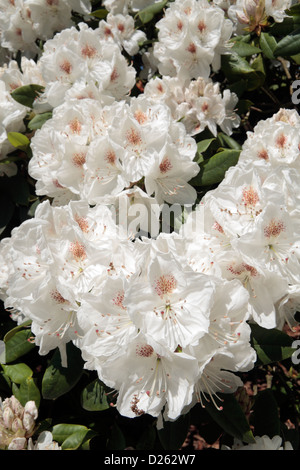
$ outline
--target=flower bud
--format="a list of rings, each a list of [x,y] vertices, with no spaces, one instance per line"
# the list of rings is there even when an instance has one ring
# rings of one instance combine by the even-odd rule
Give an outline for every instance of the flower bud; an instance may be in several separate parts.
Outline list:
[[[23,429],[23,424],[21,419],[17,417],[15,417],[13,421],[11,426],[11,430],[15,433],[19,432],[18,431]]]
[[[37,419],[38,415],[38,411],[36,405],[34,401],[29,401],[25,404],[24,413],[30,415],[31,415],[34,420]]]
[[[28,413],[24,413],[23,422],[23,426],[26,431],[26,434],[31,434],[35,426],[35,421],[33,417]]]
[[[3,412],[2,419],[3,419],[3,423],[6,429],[11,429],[12,424],[14,419],[14,414],[11,408],[10,407],[6,407]]]
[[[8,450],[25,450],[27,443],[27,439],[24,437],[20,437],[18,438],[14,438],[10,443],[8,447]]]

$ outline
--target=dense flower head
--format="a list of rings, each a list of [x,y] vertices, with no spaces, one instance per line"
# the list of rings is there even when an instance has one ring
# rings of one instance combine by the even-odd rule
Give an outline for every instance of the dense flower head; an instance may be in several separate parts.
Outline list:
[[[72,202],[69,206],[53,207],[46,201],[37,208],[35,218],[27,221],[13,231],[12,236],[2,241],[1,249],[5,263],[14,268],[8,275],[4,287],[5,307],[21,312],[25,319],[32,319],[32,328],[41,354],[46,354],[52,349],[76,338],[79,334],[76,313],[83,294],[91,291],[109,277],[130,276],[134,271],[134,259],[131,254],[133,246],[127,242],[127,236],[115,225],[114,216],[108,207],[97,206],[91,210],[85,202]],[[27,240],[25,245],[22,240]]]
[[[97,94],[104,100],[111,102],[115,99],[120,100],[126,97],[134,86],[136,73],[134,68],[129,64],[115,41],[111,42],[108,47],[106,40],[101,38],[101,28],[95,29],[89,28],[87,24],[80,22],[77,28],[73,26],[58,33],[44,44],[43,51],[40,61],[40,65],[43,77],[46,83],[44,98],[53,108],[64,102],[66,93],[79,98],[83,96],[98,97]]]
[[[282,109],[267,120],[260,121],[249,135],[242,148],[238,164],[227,171],[223,180],[216,189],[207,192],[195,212],[191,213],[186,224],[182,229],[191,242],[187,246],[187,258],[192,268],[197,271],[217,272],[220,277],[226,279],[239,279],[249,293],[249,307],[252,319],[265,328],[282,328],[286,321],[292,326],[296,324],[294,316],[299,306],[299,297],[298,286],[300,281],[299,248],[299,186],[297,182],[299,163],[299,116],[295,111]],[[201,251],[208,253],[206,262],[201,255]]]
[[[200,133],[207,127],[213,135],[217,135],[217,130],[220,129],[230,136],[234,128],[238,127],[240,123],[240,119],[234,110],[238,100],[236,95],[228,90],[224,90],[222,94],[218,83],[214,83],[211,79],[204,80],[201,76],[195,80],[187,81],[181,79],[177,77],[171,77],[165,76],[161,78],[156,77],[149,80],[145,87],[144,92],[147,97],[155,102],[164,102],[170,107],[173,118],[179,120],[184,124],[188,134],[194,136]]]
[[[17,398],[13,394],[10,398],[6,398],[3,402],[0,398],[0,449],[5,450],[5,449],[16,450],[26,449],[27,445],[27,441],[34,433],[36,429],[36,420],[38,416],[38,410],[34,401],[28,401],[23,407]]]
[[[166,405],[165,419],[176,419],[183,410],[198,402],[203,403],[211,399],[219,408],[222,404],[216,395],[220,393],[232,393],[242,383],[233,373],[237,370],[248,370],[252,368],[256,355],[249,343],[248,309],[247,305],[248,293],[239,282],[234,280],[224,283],[216,277],[193,271],[188,265],[179,263],[181,255],[181,242],[173,234],[148,242],[137,242],[135,257],[139,260],[136,272],[126,281],[108,279],[104,296],[99,297],[96,291],[84,296],[77,314],[82,333],[75,343],[82,351],[86,369],[97,370],[100,378],[110,387],[118,391],[117,407],[121,414],[130,417],[140,416],[145,413],[158,417]],[[221,369],[226,363],[226,373]]]
[[[166,201],[172,203],[193,204],[196,198],[196,192],[187,182],[199,172],[199,167],[193,160],[196,153],[196,144],[192,137],[187,135],[183,124],[175,121],[172,117],[168,106],[161,103],[154,104],[141,94],[138,98],[132,98],[129,104],[124,101],[101,107],[99,101],[88,99],[68,101],[54,110],[52,119],[48,120],[32,139],[33,156],[29,164],[29,174],[37,181],[36,188],[37,194],[53,197],[64,196],[70,200],[80,198],[92,204],[98,203],[106,197],[116,196],[136,184],[140,184],[142,189],[149,197],[154,196],[158,205]]]
[[[40,50],[37,44],[37,40],[46,40],[51,38],[57,32],[74,25],[72,18],[72,10],[80,14],[89,14],[91,10],[91,4],[90,0],[77,1],[63,0],[5,0],[1,2],[0,13],[1,46],[6,49],[14,53],[19,50],[23,52],[28,56],[32,58],[40,54]]]
[[[129,15],[116,14],[108,13],[105,21],[103,20],[99,22],[99,34],[100,38],[106,40],[108,44],[118,44],[121,50],[125,50],[130,55],[135,55],[139,50],[140,45],[147,39],[145,32],[136,29],[133,17]]]
[[[211,70],[217,71],[220,67],[220,55],[226,52],[226,42],[230,39],[232,32],[232,24],[231,20],[225,18],[224,11],[217,6],[211,4],[206,0],[197,1],[195,0],[188,0],[180,1],[176,1],[171,3],[166,8],[164,17],[156,24],[158,30],[158,40],[154,45],[153,54],[157,62],[158,69],[161,74],[167,76],[177,76],[184,79],[190,79],[202,76],[205,80],[209,77]]]
[[[240,63],[251,69],[250,80],[231,81],[231,74],[236,78],[235,62],[226,70],[221,67],[222,55],[230,53],[230,40],[247,32],[264,53],[262,31],[272,23],[283,23],[292,0],[177,0],[166,2],[143,0],[2,0],[0,10],[0,174],[11,197],[10,176],[17,176],[29,187],[28,196],[21,186],[12,204],[18,209],[13,213],[1,186],[0,204],[9,210],[0,232],[0,300],[13,321],[30,325],[30,342],[35,343],[42,357],[58,349],[62,368],[69,367],[67,344],[79,349],[86,371],[91,371],[113,395],[112,403],[123,417],[133,418],[148,414],[159,422],[176,420],[197,404],[205,408],[208,402],[221,412],[224,394],[232,394],[243,387],[243,374],[252,370],[257,361],[257,351],[252,340],[253,325],[270,330],[299,327],[295,314],[300,311],[300,185],[300,117],[296,110],[284,109],[248,128],[248,114],[260,111],[255,106],[244,112],[250,101],[239,102],[239,87],[252,88],[251,78],[256,74],[254,56],[248,56],[248,42]],[[61,450],[50,431],[39,432],[37,406],[33,400],[22,406],[15,396],[0,401],[0,448],[12,450]],[[12,91],[29,84],[39,85],[40,93],[25,105]],[[251,448],[283,450],[281,438],[261,436]],[[226,154],[239,156],[238,163],[225,171],[215,163]],[[6,338],[2,338],[0,356],[7,358]],[[232,450],[245,448],[235,440]],[[289,64],[279,57],[287,72]],[[262,89],[268,98],[274,92]],[[13,225],[19,215],[20,225]]]

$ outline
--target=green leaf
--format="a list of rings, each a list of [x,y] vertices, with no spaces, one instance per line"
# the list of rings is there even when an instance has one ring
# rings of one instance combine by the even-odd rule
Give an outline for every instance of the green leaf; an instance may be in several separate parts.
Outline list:
[[[32,342],[33,335],[30,329],[23,329],[25,330],[18,331],[11,337],[6,341],[4,337],[5,345],[5,356],[6,364],[13,362],[31,351],[36,345]]]
[[[287,17],[280,23],[274,23],[270,28],[270,33],[281,38],[285,37],[287,35],[300,27],[300,14],[298,13],[291,17]]]
[[[31,320],[28,320],[19,325],[18,325],[7,332],[4,337],[4,341],[6,342],[13,337],[16,333],[29,327],[30,327],[31,323]]]
[[[169,0],[165,0],[158,3],[154,3],[139,11],[138,15],[143,24],[145,24],[151,21],[157,13],[159,13],[165,6]]]
[[[231,149],[240,150],[241,150],[241,145],[235,140],[231,137],[224,133],[220,132],[219,134],[218,132],[218,138],[222,147],[226,147],[225,146]]]
[[[81,430],[76,432],[72,434],[63,442],[61,446],[62,450],[75,450],[79,448],[89,440],[97,435],[95,432],[88,429],[84,430]]]
[[[37,407],[39,407],[41,399],[40,391],[39,390],[36,384],[36,380],[31,377],[30,377],[23,381],[22,381],[19,387],[14,383],[13,382],[12,389],[13,393],[23,406],[29,401],[35,401]]]
[[[87,386],[86,386],[82,392],[81,401],[82,406],[85,410],[90,411],[100,411],[108,409],[109,405],[107,401],[106,392],[105,388],[100,381],[97,379],[91,383]]]
[[[260,36],[260,46],[263,53],[267,58],[271,60],[275,59],[274,55],[274,51],[277,46],[277,42],[275,38],[269,34],[267,33],[262,32]]]
[[[197,153],[201,154],[205,152],[208,149],[212,142],[216,140],[216,138],[208,138],[210,139],[205,139],[197,143]]]
[[[231,49],[231,51],[235,52],[236,53],[241,57],[245,57],[254,55],[261,52],[261,49],[248,43],[241,41],[236,41]]]
[[[282,57],[288,57],[299,54],[300,52],[300,28],[299,28],[294,31],[293,31],[278,42],[277,46],[273,52],[275,57],[281,56]]]
[[[232,80],[237,79],[242,79],[244,75],[253,74],[253,70],[247,60],[241,57],[236,53],[228,54],[222,56],[222,69],[227,77]]]
[[[52,112],[47,112],[45,113],[39,114],[34,116],[30,121],[28,124],[28,128],[31,130],[36,130],[41,128],[45,122],[51,118],[52,116]]]
[[[30,142],[30,141],[26,135],[16,132],[8,132],[7,135],[7,137],[9,141],[15,148],[22,149],[22,150],[27,148],[29,146]]]
[[[239,56],[237,53],[233,52],[232,54],[226,54],[222,56],[222,69],[227,79],[231,82],[238,82],[244,86],[247,90],[252,91],[260,87],[266,77],[259,71],[254,70],[253,63],[250,65],[246,59]]]
[[[9,365],[2,365],[4,372],[11,380],[13,382],[17,384],[20,384],[27,379],[32,377],[33,373],[33,372],[29,366],[28,366],[24,363],[17,363],[19,364]]]
[[[281,424],[278,409],[278,405],[273,392],[270,388],[265,390],[261,391],[255,396],[255,400],[254,404],[252,408],[251,419],[251,423],[254,427],[255,436],[256,435],[260,436],[267,435],[271,438],[276,435],[280,435]]]
[[[32,108],[34,100],[44,91],[44,87],[40,85],[36,84],[29,84],[31,85],[27,85],[16,88],[11,94],[14,100],[23,105],[27,107]]]
[[[83,366],[84,362],[81,356],[81,351],[71,343],[66,344],[67,352],[67,356],[68,366],[64,368],[61,364],[61,357],[58,348],[55,352],[44,374],[42,381],[42,396],[46,399],[56,399],[70,391],[77,383],[81,377],[83,372]]]
[[[57,442],[62,446],[62,450],[75,450],[77,449],[89,440],[97,435],[95,432],[85,426],[81,425],[71,424],[66,424],[62,423],[54,426],[51,431],[53,436],[53,440]]]
[[[293,338],[292,338],[280,330],[274,329],[269,329],[263,328],[256,324],[250,324],[251,330],[251,334],[253,346],[256,351],[257,355],[257,364],[264,365],[290,358],[295,351],[295,348],[292,348]]]
[[[99,19],[105,19],[107,17],[108,11],[106,9],[102,8],[97,10],[96,10],[90,13],[90,16],[95,17]]]
[[[85,425],[69,424],[62,423],[54,426],[53,427],[51,431],[53,436],[53,440],[61,444],[72,435],[75,434],[88,431],[88,429]]]
[[[291,14],[291,16],[300,15],[300,4],[295,4],[290,7],[290,8],[286,10],[286,14],[290,16]]]
[[[227,170],[232,166],[237,164],[240,154],[240,150],[232,149],[226,149],[219,152],[201,164],[200,165],[200,171],[198,175],[190,181],[190,184],[197,186],[207,186],[215,184],[221,182],[223,179]]]
[[[187,435],[190,424],[190,413],[182,415],[175,421],[163,421],[163,428],[158,430],[158,436],[160,441],[162,445],[165,450],[178,450],[182,445]]]
[[[256,442],[251,431],[250,426],[244,413],[241,407],[233,394],[222,394],[218,394],[222,402],[222,409],[217,409],[212,401],[205,402],[205,408],[217,424],[228,434],[246,443]]]

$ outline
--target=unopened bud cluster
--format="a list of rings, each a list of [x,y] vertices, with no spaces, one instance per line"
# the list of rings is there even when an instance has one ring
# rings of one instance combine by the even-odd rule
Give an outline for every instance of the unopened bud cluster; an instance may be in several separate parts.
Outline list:
[[[35,421],[38,415],[38,411],[34,401],[28,401],[24,408],[15,396],[13,396],[0,402],[0,449],[3,450],[7,449],[12,450],[20,450],[25,448],[27,444],[27,439],[31,437],[35,431],[36,425]]]

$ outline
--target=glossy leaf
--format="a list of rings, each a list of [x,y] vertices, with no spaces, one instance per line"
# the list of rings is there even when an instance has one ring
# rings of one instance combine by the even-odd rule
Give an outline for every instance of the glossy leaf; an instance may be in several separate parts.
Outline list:
[[[37,407],[39,407],[41,399],[41,395],[35,379],[31,377],[30,377],[23,381],[22,381],[20,385],[13,384],[12,389],[13,393],[23,406],[29,401],[35,401]]]
[[[33,372],[29,366],[28,366],[24,363],[17,363],[19,364],[9,365],[2,365],[4,372],[11,380],[13,382],[17,384],[20,384],[27,379],[32,377],[33,373]]]
[[[243,41],[236,41],[233,46],[231,50],[231,51],[235,52],[241,57],[245,57],[254,55],[261,52],[261,49],[257,47]]]
[[[292,346],[293,339],[282,331],[275,329],[269,329],[263,328],[256,324],[250,324],[251,328],[253,346],[256,351],[257,355],[257,364],[268,364],[286,359],[292,356],[292,355],[295,350]]]
[[[83,372],[83,362],[80,350],[71,343],[67,343],[67,355],[68,367],[62,367],[60,353],[58,349],[54,353],[49,365],[44,374],[42,381],[42,396],[46,399],[56,399],[70,391],[77,383],[81,377]]]
[[[105,19],[108,13],[108,12],[105,8],[101,8],[101,9],[96,10],[90,13],[90,16],[94,17],[101,20],[101,19]]]
[[[260,46],[263,53],[267,58],[271,60],[275,59],[274,52],[274,51],[277,46],[277,42],[275,38],[271,35],[267,33],[262,32],[260,36]]]
[[[217,424],[222,428],[224,432],[246,443],[255,442],[250,426],[244,413],[241,407],[233,394],[218,394],[221,400],[217,404],[223,406],[219,410],[212,401],[205,402],[205,408]]]
[[[288,57],[299,54],[300,52],[300,28],[297,29],[281,39],[278,43],[274,51],[274,56],[277,57],[281,56],[282,57]]]
[[[30,84],[28,85],[22,86],[15,89],[11,94],[14,100],[23,105],[27,107],[32,108],[34,100],[44,91],[44,87],[40,85],[36,84]]]
[[[53,440],[57,442],[61,445],[62,450],[76,450],[86,442],[97,434],[85,426],[81,425],[73,424],[66,424],[62,423],[54,426],[51,431],[53,436]]]
[[[30,329],[23,329],[25,330],[18,331],[11,337],[5,342],[5,356],[6,364],[13,362],[31,351],[36,345],[32,342],[33,335]]]
[[[226,149],[214,155],[206,161],[200,164],[200,171],[198,175],[191,180],[190,184],[197,186],[207,186],[215,184],[221,182],[226,172],[229,168],[237,163],[240,154],[240,150],[234,149]]]
[[[105,388],[97,378],[95,381],[94,381],[84,388],[81,398],[81,403],[83,408],[88,411],[100,411],[108,409],[109,405],[107,401],[106,391]]]
[[[28,124],[28,128],[31,130],[36,130],[41,128],[45,122],[49,120],[52,116],[52,112],[45,112],[47,113],[38,114],[33,117]]]
[[[28,138],[28,137],[21,133],[15,132],[8,132],[7,135],[7,137],[9,141],[14,147],[22,150],[27,148],[30,143],[30,141]]]
[[[169,0],[165,0],[158,3],[154,3],[139,11],[138,15],[143,24],[145,24],[151,21],[157,13],[159,13],[166,5],[168,1]]]

